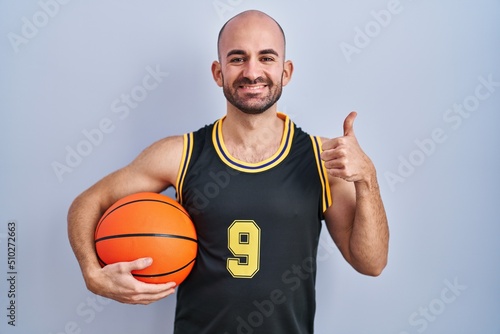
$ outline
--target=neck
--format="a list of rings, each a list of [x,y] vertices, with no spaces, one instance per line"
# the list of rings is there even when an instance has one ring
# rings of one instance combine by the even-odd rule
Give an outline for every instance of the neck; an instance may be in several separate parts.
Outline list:
[[[254,115],[246,114],[238,110],[228,109],[227,115],[222,124],[222,132],[225,144],[230,153],[236,158],[248,162],[258,162],[266,159],[273,155],[279,148],[282,138],[284,128],[284,124],[283,120],[277,117],[277,111],[275,105],[261,114]]]

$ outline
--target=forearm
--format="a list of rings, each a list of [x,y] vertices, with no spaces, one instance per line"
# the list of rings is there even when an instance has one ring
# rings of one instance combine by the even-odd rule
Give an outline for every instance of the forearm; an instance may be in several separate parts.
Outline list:
[[[372,177],[370,180],[355,182],[356,196],[356,206],[354,219],[349,246],[353,264],[357,270],[368,275],[378,276],[387,264],[389,233],[387,219],[376,177]]]
[[[87,285],[89,284],[88,277],[94,269],[100,268],[95,252],[94,242],[94,231],[98,221],[102,213],[102,209],[96,201],[92,201],[85,193],[76,198],[72,204],[68,212],[68,236],[71,246],[79,264]]]

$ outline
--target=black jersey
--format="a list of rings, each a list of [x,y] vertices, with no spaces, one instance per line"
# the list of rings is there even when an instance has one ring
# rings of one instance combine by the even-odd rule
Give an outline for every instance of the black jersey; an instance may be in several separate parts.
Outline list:
[[[195,224],[199,243],[198,255],[192,272],[178,288],[175,327],[175,334],[216,334],[251,333],[294,334],[312,333],[315,307],[316,254],[324,211],[331,205],[331,196],[324,165],[319,157],[321,142],[319,138],[308,135],[283,114],[277,114],[286,123],[280,147],[273,156],[259,163],[246,163],[231,156],[224,144],[221,128],[223,118],[195,132],[184,135],[184,152],[176,187],[179,202],[188,210]]]

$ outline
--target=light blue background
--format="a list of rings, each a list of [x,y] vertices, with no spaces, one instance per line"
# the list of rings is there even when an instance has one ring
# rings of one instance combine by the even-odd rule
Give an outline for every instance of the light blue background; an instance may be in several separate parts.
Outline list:
[[[354,128],[359,141],[376,166],[391,228],[389,265],[379,278],[363,277],[348,266],[326,234],[321,239],[317,291],[316,333],[387,334],[440,333],[500,333],[500,248],[499,237],[500,141],[500,2],[496,0],[462,1],[443,0],[337,1],[257,1],[241,0],[199,1],[61,1],[51,0],[12,2],[0,0],[0,138],[1,142],[0,185],[0,333],[171,333],[176,299],[172,296],[149,306],[124,305],[95,297],[87,291],[66,236],[66,214],[71,201],[81,192],[103,176],[127,164],[146,146],[163,137],[195,130],[225,114],[225,99],[211,78],[210,65],[216,57],[216,36],[223,23],[238,12],[255,8],[267,12],[281,23],[287,35],[287,57],[295,62],[295,72],[291,83],[285,89],[278,107],[309,133],[330,137],[341,136],[343,120],[351,110],[359,111]],[[17,327],[7,325],[7,222],[17,221]],[[117,110],[122,94],[138,93],[149,68],[163,72],[160,82],[126,116]],[[85,131],[91,131],[107,120],[109,129],[70,170],[58,175],[53,165],[67,165],[67,147],[84,149]],[[472,110],[466,118],[447,110],[464,103]],[[348,55],[341,50],[348,44],[358,52]],[[430,144],[433,131],[440,131],[438,143]],[[481,80],[495,82],[488,89]]]

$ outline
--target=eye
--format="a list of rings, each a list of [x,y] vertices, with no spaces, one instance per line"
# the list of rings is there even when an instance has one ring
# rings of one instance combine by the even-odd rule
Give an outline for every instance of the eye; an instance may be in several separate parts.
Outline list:
[[[270,62],[274,61],[274,58],[266,56],[264,57],[263,58],[262,56],[261,61],[266,62]]]
[[[238,57],[230,59],[230,63],[240,63],[244,62],[244,58],[242,57]]]

